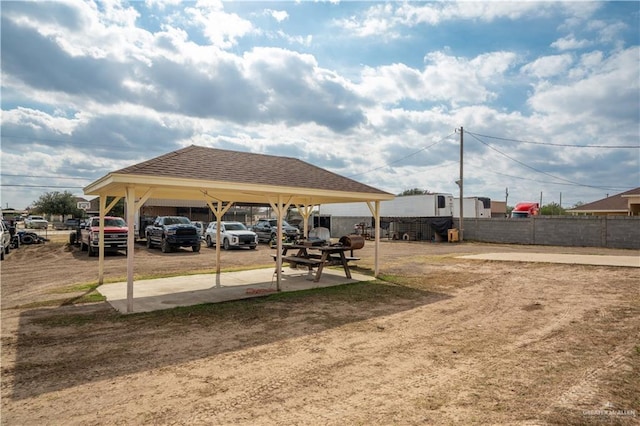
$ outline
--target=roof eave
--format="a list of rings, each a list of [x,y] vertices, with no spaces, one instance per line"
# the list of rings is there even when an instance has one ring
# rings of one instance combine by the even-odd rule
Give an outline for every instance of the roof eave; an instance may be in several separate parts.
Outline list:
[[[190,200],[197,199],[213,199],[228,198],[224,201],[235,200],[241,202],[247,202],[251,199],[264,200],[281,195],[295,197],[294,203],[304,199],[315,204],[345,202],[352,200],[383,201],[394,199],[395,195],[381,191],[366,192],[341,191],[301,187],[279,186],[221,181],[208,181],[193,179],[111,173],[84,188],[84,193],[88,195],[109,196],[124,196],[128,185],[143,191],[156,188],[151,196],[161,198],[165,197]]]

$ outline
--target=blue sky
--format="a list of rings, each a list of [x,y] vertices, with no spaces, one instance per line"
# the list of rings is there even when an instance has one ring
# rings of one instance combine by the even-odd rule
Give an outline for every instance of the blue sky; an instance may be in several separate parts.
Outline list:
[[[561,202],[566,208],[640,186],[640,7],[638,2],[219,2],[146,1],[128,2],[109,1],[1,2],[2,113],[1,206],[23,209],[46,192],[67,190],[82,196],[82,187],[114,170],[193,144],[226,149],[294,157],[395,194],[411,188],[458,194],[460,126],[464,128],[464,196],[485,196],[504,202],[507,187],[509,206],[521,201]]]

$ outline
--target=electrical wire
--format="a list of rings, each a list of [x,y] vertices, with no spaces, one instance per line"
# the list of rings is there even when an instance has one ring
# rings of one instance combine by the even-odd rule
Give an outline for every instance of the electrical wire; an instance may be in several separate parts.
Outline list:
[[[35,175],[30,175],[12,174],[0,173],[0,176],[14,177],[33,178],[59,179],[81,180],[87,180],[86,178],[72,177],[55,176]]]
[[[507,158],[523,166],[536,172],[568,183],[577,186],[592,188],[597,189],[612,189],[605,187],[601,186],[597,186],[584,184],[560,177],[551,174],[528,165],[523,162],[512,157],[506,154],[487,143],[478,138],[475,134],[469,133],[472,137],[484,145],[493,150],[497,152]]]
[[[529,144],[552,146],[568,147],[581,148],[591,148],[614,149],[640,149],[640,145],[582,145],[564,144],[544,142],[540,142],[520,140],[480,134],[471,132],[465,129],[465,134],[469,134],[473,136],[477,136],[482,137],[500,140],[514,142]]]
[[[363,175],[371,172],[385,168],[411,157],[432,147],[442,142],[448,138],[455,134],[454,132],[428,146],[422,148],[412,153],[394,161],[386,164],[363,172],[351,175],[345,176],[349,178],[354,178],[354,177]]]
[[[18,184],[0,184],[0,187],[15,187],[36,188],[56,188],[77,189],[81,189],[84,187],[80,186],[67,186],[45,185],[38,185]]]
[[[502,176],[508,177],[513,179],[517,179],[536,182],[537,183],[549,184],[569,186],[585,186],[581,184],[567,183],[548,181],[534,179],[521,176],[512,175],[495,171],[496,170],[488,170],[484,168],[478,166],[472,165],[468,165],[468,167],[473,169],[480,170]],[[625,191],[631,188],[626,187],[622,188],[612,187],[599,187],[596,189],[601,189],[615,191]]]

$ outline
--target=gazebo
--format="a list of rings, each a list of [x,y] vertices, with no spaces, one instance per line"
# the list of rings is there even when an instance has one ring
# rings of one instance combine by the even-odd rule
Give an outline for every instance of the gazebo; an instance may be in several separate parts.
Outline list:
[[[135,241],[134,228],[135,217],[141,206],[150,198],[186,200],[205,200],[218,222],[231,206],[238,203],[270,205],[277,216],[278,226],[276,265],[277,276],[276,285],[280,290],[282,257],[282,222],[289,206],[296,206],[303,217],[305,234],[312,210],[315,205],[331,203],[366,202],[375,220],[375,245],[374,274],[378,276],[380,232],[380,202],[393,199],[394,195],[331,172],[295,158],[225,150],[192,145],[110,173],[83,188],[86,195],[99,196],[100,209],[99,285],[104,281],[104,217],[120,199],[125,198],[128,229],[128,246],[133,247]],[[127,250],[127,312],[133,311],[134,250]],[[218,286],[220,274],[220,245],[218,232],[216,248],[216,269]],[[107,197],[116,197],[110,204],[106,205]]]

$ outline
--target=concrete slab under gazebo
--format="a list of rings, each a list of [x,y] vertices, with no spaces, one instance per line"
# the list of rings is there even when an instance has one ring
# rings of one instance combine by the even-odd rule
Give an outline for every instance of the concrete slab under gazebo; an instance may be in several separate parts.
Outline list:
[[[127,209],[126,219],[129,227],[128,246],[134,247],[134,219],[141,206],[150,198],[190,200],[204,200],[218,221],[232,205],[246,203],[270,205],[278,217],[278,228],[276,266],[276,290],[280,291],[282,258],[282,221],[289,207],[295,205],[303,216],[305,234],[313,206],[331,203],[365,202],[368,206],[375,220],[375,236],[374,275],[378,276],[380,233],[380,202],[393,199],[394,195],[342,176],[294,158],[217,149],[192,145],[110,173],[85,187],[83,193],[100,197],[100,207],[99,284],[104,282],[104,216],[121,198],[125,198]],[[133,312],[134,250],[127,250],[127,312]],[[216,286],[220,286],[220,244],[216,244]],[[110,204],[106,205],[107,197],[116,197]]]

